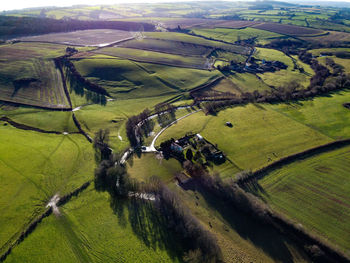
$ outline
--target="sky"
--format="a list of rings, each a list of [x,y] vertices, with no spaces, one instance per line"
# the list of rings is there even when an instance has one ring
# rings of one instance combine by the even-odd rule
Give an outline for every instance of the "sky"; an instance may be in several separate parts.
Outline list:
[[[1,0],[0,11],[6,10],[10,10],[28,8],[34,7],[55,6],[63,6],[82,5],[80,4],[87,5],[109,5],[121,3],[141,3],[164,2],[175,2],[179,0],[5,0]],[[333,0],[336,1],[350,2],[350,0]],[[328,2],[332,2],[332,0],[328,0]],[[187,1],[185,0],[181,0],[179,1]]]

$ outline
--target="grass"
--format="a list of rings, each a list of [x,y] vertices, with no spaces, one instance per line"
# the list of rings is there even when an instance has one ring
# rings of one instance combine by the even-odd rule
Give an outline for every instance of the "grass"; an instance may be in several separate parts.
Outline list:
[[[275,33],[263,30],[247,27],[248,28],[240,29],[219,28],[209,29],[202,29],[200,28],[196,29],[192,29],[193,33],[209,38],[211,38],[228,42],[233,43],[239,40],[244,40],[252,38],[257,38],[257,42],[260,44],[265,44],[273,39],[277,38],[282,37],[282,35]]]
[[[66,47],[59,45],[55,45],[35,43],[17,43],[19,44],[5,45],[0,46],[0,99],[7,101],[29,105],[40,106],[52,108],[69,108],[67,99],[64,93],[62,80],[59,72],[51,58],[64,54]],[[15,83],[20,79],[24,79],[29,78],[37,80],[30,84],[26,83],[20,85]]]
[[[73,190],[92,178],[94,166],[94,158],[92,147],[82,135],[53,135],[15,129],[9,125],[5,126],[2,121],[0,124],[0,139],[1,143],[0,156],[0,178],[1,182],[0,193],[2,197],[0,203],[1,210],[0,225],[5,226],[0,229],[0,240],[2,249],[7,249],[5,243],[9,241],[12,242],[23,230],[26,225],[36,216],[43,212],[47,202],[54,194],[59,193],[61,196]]]
[[[212,48],[205,46],[189,43],[177,41],[157,39],[142,38],[144,39],[136,39],[122,43],[118,46],[137,49],[146,50],[164,53],[174,54],[186,56],[207,56],[211,52]]]
[[[146,63],[138,63],[127,60],[107,57],[102,57],[101,56],[84,59],[74,62],[79,72],[85,77],[107,89],[109,93],[117,98],[129,98],[148,97],[174,94],[191,89],[203,84],[221,75],[218,71],[208,71],[164,66]]]
[[[181,33],[167,32],[147,32],[146,31],[145,36],[150,38],[166,40],[177,41],[200,45],[218,48],[240,54],[247,54],[248,50],[247,48],[240,46],[236,45],[232,45],[212,40],[208,40],[200,37],[190,35]]]
[[[137,178],[138,180],[145,181],[149,178],[153,176],[158,176],[162,181],[169,182],[173,181],[175,174],[182,171],[182,167],[180,163],[176,159],[172,158],[168,160],[163,159],[159,159],[152,153],[141,154],[140,158],[134,155],[134,156],[128,160],[127,165],[127,170],[131,177]]]
[[[266,90],[270,90],[270,88],[266,83],[259,79],[253,74],[249,73],[235,73],[234,75],[230,75],[229,78],[239,89],[242,92],[252,92],[255,90],[260,90],[258,91]]]
[[[111,201],[108,192],[98,192],[91,186],[86,190],[61,208],[62,215],[58,217],[52,215],[39,224],[36,230],[12,251],[6,262],[115,262],[116,259],[122,262],[180,262],[181,250],[177,249],[179,245],[174,237],[167,233],[161,221],[161,216],[155,212],[148,203],[130,202],[126,200],[119,200]]]
[[[158,96],[160,97],[155,97],[124,100],[117,100],[108,102],[106,106],[96,105],[91,105],[84,107],[80,110],[74,113],[84,129],[92,138],[99,129],[110,129],[110,146],[117,151],[122,151],[130,145],[126,135],[125,124],[128,117],[138,114],[146,108],[150,109],[158,103],[165,101],[172,97],[166,96]],[[118,135],[122,137],[122,140],[119,139]]]
[[[95,52],[95,53],[108,55],[131,60],[139,62],[160,64],[161,65],[181,67],[199,69],[206,69],[209,67],[206,65],[207,59],[202,57],[188,56],[186,57],[178,55],[168,54],[151,51],[141,50],[129,48],[117,47],[109,47],[101,49]]]
[[[332,139],[313,129],[271,109],[269,105],[256,105],[250,104],[246,106],[231,108],[219,112],[217,116],[206,116],[201,112],[192,115],[182,120],[164,132],[155,143],[159,145],[162,141],[172,138],[179,138],[189,132],[198,133],[211,142],[217,144],[218,148],[224,152],[227,156],[239,170],[253,170],[266,165],[273,161],[289,155],[295,153],[332,141]],[[233,128],[229,128],[224,125],[228,120],[233,124]]]
[[[263,74],[258,74],[259,77],[268,85],[277,87],[285,85],[294,80],[298,82],[305,87],[309,85],[310,78],[314,73],[310,66],[306,64],[301,62],[296,56],[292,58],[287,56],[282,52],[277,50],[261,48],[257,48],[257,52],[254,56],[259,59],[263,59],[271,61],[275,61],[274,60],[282,62],[289,67],[285,70],[281,70],[274,72],[267,72]],[[296,69],[294,67],[293,58],[296,64],[300,67],[304,68],[305,73],[301,73]]]
[[[78,132],[78,131],[73,121],[71,112],[63,111],[53,111],[22,107],[14,108],[4,106],[2,109],[0,107],[0,115],[3,115],[18,123],[48,131],[69,132]]]
[[[261,225],[255,220],[214,196],[198,187],[186,191],[179,187],[171,185],[172,190],[178,192],[182,199],[192,212],[209,231],[213,233],[216,237],[223,254],[224,262],[232,263],[239,262],[308,262],[304,254],[296,248],[290,240],[286,239],[273,229],[265,225]]]
[[[348,175],[350,171],[350,147],[344,147],[344,148],[325,153],[299,161],[272,172],[259,181],[264,190],[262,197],[275,209],[282,212],[295,221],[299,222],[307,229],[317,233],[332,243],[336,244],[344,251],[349,253],[350,241],[350,236],[344,234],[350,232],[350,181]]]
[[[324,134],[334,139],[342,139],[350,137],[350,110],[344,107],[342,104],[350,102],[350,91],[342,91],[323,97],[317,97],[313,99],[289,104],[279,104],[270,106],[271,109],[275,110],[292,119]]]

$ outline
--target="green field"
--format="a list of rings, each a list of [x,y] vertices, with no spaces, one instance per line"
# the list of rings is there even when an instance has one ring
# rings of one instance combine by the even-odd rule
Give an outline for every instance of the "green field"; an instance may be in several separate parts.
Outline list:
[[[92,175],[94,167],[94,157],[91,145],[86,140],[82,135],[51,135],[28,131],[22,131],[0,122],[0,138],[1,142],[0,157],[1,200],[1,210],[0,225],[5,226],[0,231],[0,240],[2,249],[7,249],[5,243],[14,241],[35,216],[39,215],[44,211],[46,204],[52,196],[57,193],[62,196],[77,188],[87,181],[92,179]]]
[[[98,192],[91,186],[76,198],[60,208],[62,215],[57,217],[53,215],[45,219],[30,236],[14,250],[5,262],[113,262],[152,262],[181,262],[181,249],[177,249],[179,245],[174,238],[166,231],[161,218],[149,204],[136,201],[120,200],[111,201],[108,192]]]
[[[274,39],[279,38],[284,36],[282,35],[267,31],[247,27],[249,28],[239,29],[220,28],[208,29],[204,29],[198,28],[192,29],[192,32],[196,34],[204,37],[209,38],[220,40],[227,42],[233,43],[239,40],[244,40],[252,38],[256,38],[257,43],[261,44],[265,44]]]
[[[267,60],[272,61],[276,60],[282,62],[289,67],[285,70],[281,70],[274,72],[267,72],[263,74],[258,74],[262,81],[269,85],[277,87],[285,85],[294,80],[301,84],[302,86],[307,87],[309,83],[311,77],[314,73],[310,66],[300,61],[296,56],[292,57],[289,57],[282,52],[277,50],[262,48],[257,48],[257,52],[253,55],[258,59],[262,60],[263,59]],[[304,69],[304,73],[300,73],[298,69],[295,68],[293,61],[293,58],[298,67],[302,67]]]
[[[168,67],[154,64],[144,63],[138,63],[127,60],[99,56],[97,57],[90,57],[74,62],[78,70],[81,74],[97,84],[105,88],[109,93],[117,98],[129,98],[148,97],[166,95],[174,95],[179,93],[196,87],[216,78],[221,74],[217,71],[208,71],[192,69],[188,69],[177,67]]]
[[[349,235],[344,234],[350,232],[350,181],[349,177],[350,167],[350,147],[345,147],[340,149],[325,153],[290,164],[268,174],[259,183],[263,189],[262,197],[275,209],[285,214],[294,221],[300,223],[307,229],[320,235],[330,242],[335,244],[344,251],[349,253],[350,241]]]
[[[191,56],[186,56],[186,57],[178,55],[168,54],[151,51],[136,49],[120,47],[116,48],[117,47],[109,47],[100,49],[94,53],[128,59],[134,61],[147,63],[151,63],[168,66],[181,67],[188,68],[201,69],[205,70],[211,67],[207,63],[207,59],[203,57]]]
[[[281,114],[274,110],[271,105],[256,105],[250,104],[246,106],[230,108],[223,111],[219,112],[217,116],[206,116],[201,112],[192,115],[187,118],[182,120],[164,132],[158,139],[156,143],[159,145],[162,141],[172,138],[179,138],[183,136],[187,133],[199,133],[205,138],[211,142],[217,144],[218,148],[223,151],[236,167],[242,170],[257,169],[283,157],[332,141],[332,139],[322,133]],[[233,128],[226,127],[224,123],[229,121],[233,124]]]

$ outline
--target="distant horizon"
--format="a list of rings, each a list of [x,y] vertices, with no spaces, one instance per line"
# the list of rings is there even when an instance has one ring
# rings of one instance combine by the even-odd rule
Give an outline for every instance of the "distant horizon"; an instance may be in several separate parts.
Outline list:
[[[33,0],[23,3],[22,0],[14,0],[1,4],[0,8],[0,12],[7,11],[21,10],[24,9],[48,8],[59,7],[57,8],[66,7],[70,7],[80,5],[96,6],[97,5],[115,5],[129,3],[135,4],[138,3],[160,3],[183,2],[189,2],[212,1],[210,0],[145,0],[88,0],[90,1],[82,0],[63,0],[59,1],[53,0]],[[306,4],[315,3],[328,3],[332,2],[337,3],[350,3],[350,0],[334,1],[336,0],[318,0],[320,1],[312,0],[279,0],[282,2],[286,2],[302,4],[304,1]],[[229,2],[250,2],[256,0],[223,0]]]

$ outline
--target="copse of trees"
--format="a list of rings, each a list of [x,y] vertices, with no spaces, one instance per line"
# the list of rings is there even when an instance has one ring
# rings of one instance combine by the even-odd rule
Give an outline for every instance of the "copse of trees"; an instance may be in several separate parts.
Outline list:
[[[98,160],[108,160],[111,154],[111,150],[108,144],[109,142],[109,136],[110,132],[107,128],[106,130],[100,129],[95,135],[94,139],[93,140],[93,146],[97,154],[98,153],[99,155]]]

